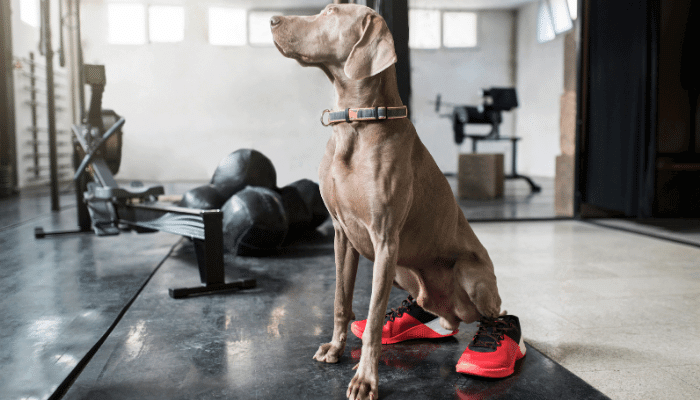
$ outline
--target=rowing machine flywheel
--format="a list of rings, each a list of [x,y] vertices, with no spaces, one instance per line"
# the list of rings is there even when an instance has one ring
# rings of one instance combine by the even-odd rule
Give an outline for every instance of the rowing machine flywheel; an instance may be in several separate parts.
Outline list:
[[[123,132],[121,128],[108,138],[102,146],[101,151],[102,155],[112,174],[116,175],[119,170],[121,161],[123,140],[122,139]],[[102,109],[101,113],[103,128],[103,132],[107,130],[119,120],[120,116],[112,110],[106,109]],[[74,150],[73,165],[76,170],[85,156],[85,153],[79,143],[74,142]]]

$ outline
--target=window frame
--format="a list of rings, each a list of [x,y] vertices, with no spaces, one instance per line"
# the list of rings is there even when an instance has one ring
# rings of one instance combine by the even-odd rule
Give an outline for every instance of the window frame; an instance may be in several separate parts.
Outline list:
[[[442,10],[441,15],[441,48],[448,50],[457,50],[474,49],[478,49],[480,44],[480,12],[473,10]],[[459,13],[470,14],[474,15],[475,44],[472,46],[445,46],[445,14],[450,13]]]
[[[438,9],[420,8],[409,8],[409,49],[412,51],[431,51],[438,50],[442,48],[442,10]],[[411,27],[411,11],[420,12],[436,12],[438,15],[437,21],[438,21],[437,33],[438,39],[438,47],[415,47],[411,45],[411,37],[410,33],[412,28]]]
[[[447,8],[409,8],[409,10],[434,11],[439,14],[438,22],[439,40],[439,46],[430,48],[414,47],[409,47],[411,51],[470,51],[479,50],[481,45],[481,12],[478,10],[471,10]],[[473,14],[475,17],[475,34],[476,44],[473,46],[445,46],[445,29],[444,16],[448,13],[464,13]],[[411,28],[409,24],[409,33]],[[409,37],[409,44],[410,42],[410,35]]]

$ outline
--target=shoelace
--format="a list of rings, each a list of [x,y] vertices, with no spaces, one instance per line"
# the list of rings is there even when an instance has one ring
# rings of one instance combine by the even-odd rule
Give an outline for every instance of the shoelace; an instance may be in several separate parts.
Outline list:
[[[389,321],[393,322],[395,318],[400,317],[412,307],[414,303],[414,299],[409,295],[407,299],[402,301],[401,306],[397,309],[391,309],[391,311],[385,314],[385,323]]]
[[[500,346],[506,331],[514,329],[515,327],[512,323],[508,323],[502,320],[482,317],[479,323],[478,330],[473,339],[472,347],[483,347],[493,349],[495,349]]]

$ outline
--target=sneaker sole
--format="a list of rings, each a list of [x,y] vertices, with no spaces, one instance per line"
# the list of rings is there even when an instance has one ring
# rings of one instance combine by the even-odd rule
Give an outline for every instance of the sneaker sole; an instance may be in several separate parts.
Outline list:
[[[438,339],[452,336],[458,333],[458,329],[453,331],[446,330],[439,325],[439,319],[437,318],[427,324],[418,325],[396,336],[389,338],[382,338],[382,344],[386,345],[389,344],[395,344],[404,341],[415,339]],[[351,330],[360,340],[364,331],[357,328],[353,325],[351,325]]]
[[[491,378],[506,378],[514,373],[515,362],[521,359],[526,355],[526,347],[523,338],[521,337],[519,345],[520,355],[516,357],[515,361],[513,364],[507,367],[492,369],[487,369],[474,365],[462,365],[458,364],[456,367],[456,371],[460,373],[477,376]]]

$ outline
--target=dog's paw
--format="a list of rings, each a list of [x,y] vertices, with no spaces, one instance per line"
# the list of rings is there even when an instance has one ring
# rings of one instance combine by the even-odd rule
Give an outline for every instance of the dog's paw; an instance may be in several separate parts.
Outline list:
[[[344,345],[340,346],[335,345],[332,343],[325,343],[320,346],[313,358],[315,360],[320,362],[331,363],[337,363],[341,355],[343,354],[345,346]]]
[[[357,372],[349,384],[346,396],[349,400],[378,400],[378,378],[377,374],[365,373],[362,368],[358,368]]]

